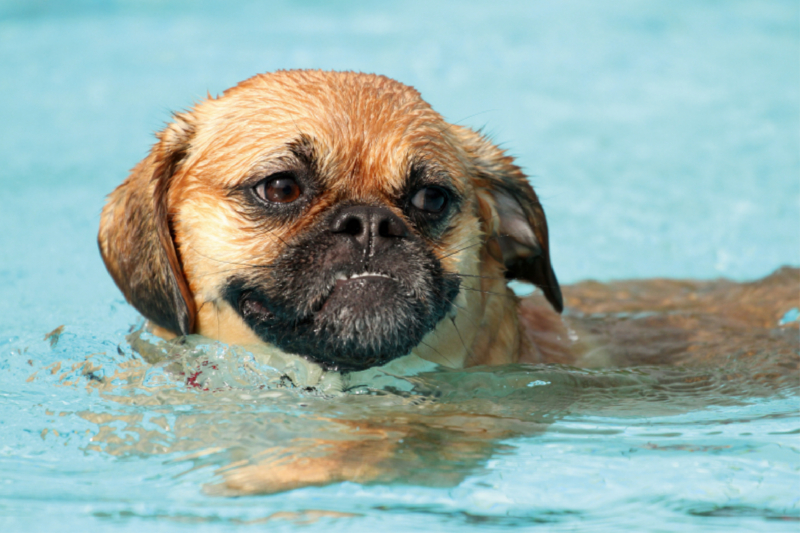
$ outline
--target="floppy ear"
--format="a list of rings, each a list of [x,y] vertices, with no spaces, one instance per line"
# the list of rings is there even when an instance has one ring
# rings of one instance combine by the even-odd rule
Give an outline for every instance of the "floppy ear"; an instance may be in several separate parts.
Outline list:
[[[110,274],[129,302],[143,315],[157,325],[174,333],[185,335],[192,333],[196,314],[194,302],[177,255],[171,232],[167,201],[168,192],[173,175],[185,157],[194,129],[191,116],[187,114],[175,114],[175,121],[158,134],[159,141],[145,159],[136,165],[127,179],[110,194],[102,212],[98,240],[101,255]]]
[[[506,266],[506,278],[528,281],[539,287],[555,310],[560,313],[563,309],[563,302],[560,288],[550,261],[546,218],[537,196],[520,168],[514,164],[513,159],[481,135],[467,128],[456,126],[455,130],[467,152],[472,167],[479,205],[478,210],[486,231],[490,236],[487,242],[487,250],[496,259]]]

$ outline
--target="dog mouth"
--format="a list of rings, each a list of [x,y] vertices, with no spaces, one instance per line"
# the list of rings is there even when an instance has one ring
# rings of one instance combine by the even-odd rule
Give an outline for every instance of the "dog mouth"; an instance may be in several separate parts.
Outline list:
[[[368,270],[357,273],[340,270],[335,272],[331,280],[308,308],[307,312],[299,314],[295,319],[296,324],[312,322],[320,315],[333,314],[339,317],[352,313],[367,315],[393,294],[399,294],[406,297],[413,297],[413,291],[405,289],[398,276],[382,272]],[[265,321],[273,320],[277,316],[257,291],[248,290],[243,292],[239,298],[239,312],[243,317]]]
[[[357,274],[346,275],[344,271],[339,271],[334,275],[334,279],[338,282],[345,282],[350,280],[368,278],[383,278],[396,280],[398,279],[394,276],[377,272],[371,272],[367,271]]]
[[[398,277],[381,272],[367,271],[348,275],[343,271],[338,271],[334,276],[334,281],[329,291],[316,311],[322,314],[342,305],[355,305],[367,308],[380,305],[383,297],[389,296],[385,293],[396,292],[406,296],[411,296],[411,291],[403,290],[403,285]]]
[[[348,275],[343,271],[338,271],[334,276],[334,283],[331,292],[328,296],[329,297],[334,293],[347,287],[355,287],[364,286],[369,283],[382,282],[387,279],[392,282],[399,283],[399,279],[395,276],[383,273],[366,271],[361,273]]]
[[[316,290],[298,294],[276,294],[275,288],[247,288],[236,282],[230,285],[228,302],[235,303],[240,315],[259,337],[287,352],[303,356],[330,370],[355,371],[384,364],[411,351],[446,314],[458,290],[458,279],[437,279],[429,274],[416,279],[407,280],[396,274],[368,268],[355,270],[340,269],[326,276],[317,276]]]
[[[228,279],[223,296],[256,335],[285,352],[301,355],[331,370],[352,371],[385,364],[396,358],[409,354],[450,311],[460,288],[460,277],[456,274],[445,271],[430,246],[409,231],[405,223],[386,209],[373,206],[346,205],[333,211],[297,240],[289,243],[267,268],[242,269]]]

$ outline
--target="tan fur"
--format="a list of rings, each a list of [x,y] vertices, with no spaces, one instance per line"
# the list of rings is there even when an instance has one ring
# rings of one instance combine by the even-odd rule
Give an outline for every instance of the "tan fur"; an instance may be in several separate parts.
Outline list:
[[[776,325],[785,311],[797,304],[798,269],[785,269],[762,281],[741,285],[724,282],[622,282],[611,286],[586,283],[567,289],[572,315],[563,319],[555,312],[562,308],[561,292],[550,264],[546,219],[536,195],[513,160],[477,132],[447,123],[423,101],[415,90],[382,76],[311,71],[291,71],[256,76],[180,115],[161,134],[152,152],[110,196],[102,215],[99,242],[104,261],[126,298],[150,320],[153,332],[162,336],[197,333],[229,343],[247,345],[261,342],[220,293],[228,275],[237,269],[269,266],[293,237],[302,234],[329,208],[345,200],[379,203],[404,216],[391,200],[404,183],[411,158],[423,158],[447,174],[466,201],[442,241],[431,244],[444,269],[461,276],[461,285],[452,310],[412,352],[449,367],[550,362],[594,366],[666,363],[708,365],[753,362],[766,354],[767,363],[752,380],[796,380],[798,344],[797,323]],[[426,472],[422,469],[397,468],[392,461],[400,449],[407,461],[416,441],[424,443],[424,456],[471,457],[477,462],[489,456],[496,441],[537,430],[506,417],[484,416],[471,410],[450,412],[444,404],[418,420],[389,419],[378,413],[371,420],[338,421],[353,430],[337,441],[311,438],[256,456],[264,460],[234,462],[223,470],[225,494],[266,493],[339,481],[390,482]],[[326,183],[299,220],[286,225],[250,219],[229,191],[256,175],[267,176],[290,156],[285,143],[300,136],[312,137]],[[520,302],[506,286],[506,276],[536,283],[545,293]],[[448,477],[435,471],[435,483],[460,483],[463,468]]]
[[[219,292],[234,269],[270,264],[281,252],[285,243],[305,231],[320,214],[341,201],[377,202],[404,216],[391,201],[403,187],[412,160],[425,160],[447,174],[465,202],[445,240],[433,246],[445,270],[463,275],[461,289],[450,316],[442,320],[413,353],[450,367],[517,362],[521,344],[516,308],[518,302],[505,284],[506,269],[545,288],[546,295],[559,309],[561,296],[549,262],[546,221],[535,194],[513,160],[477,133],[448,123],[426,103],[414,89],[382,76],[342,72],[288,71],[256,76],[178,116],[162,133],[152,153],[110,197],[102,216],[99,240],[102,254],[110,271],[128,299],[159,327],[179,334],[196,333],[237,345],[261,342]],[[292,156],[286,143],[301,136],[313,139],[321,176],[327,176],[321,192],[298,223],[269,225],[250,219],[228,191],[255,175],[267,175]],[[177,308],[172,321],[148,315],[150,308]],[[172,236],[166,245],[155,237]],[[145,265],[149,268],[132,268],[128,265]]]

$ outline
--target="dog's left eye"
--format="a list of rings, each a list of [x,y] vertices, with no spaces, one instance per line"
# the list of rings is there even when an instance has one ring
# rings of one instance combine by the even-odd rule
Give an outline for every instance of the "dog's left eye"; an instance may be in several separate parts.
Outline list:
[[[411,199],[412,205],[418,209],[429,213],[436,214],[441,213],[447,205],[449,197],[446,191],[440,187],[432,186],[430,187],[425,187],[417,191]]]
[[[266,201],[273,203],[291,203],[298,199],[302,193],[302,191],[299,185],[291,174],[281,173],[264,180],[255,186],[255,190],[259,197]]]

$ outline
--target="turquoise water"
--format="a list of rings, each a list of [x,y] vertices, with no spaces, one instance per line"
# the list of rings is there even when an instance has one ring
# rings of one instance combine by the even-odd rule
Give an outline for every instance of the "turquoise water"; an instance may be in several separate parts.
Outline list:
[[[146,152],[169,113],[259,72],[283,68],[331,68],[381,72],[415,86],[448,120],[485,129],[519,159],[543,199],[551,229],[554,267],[563,283],[653,276],[755,279],[784,264],[800,265],[800,7],[797,2],[635,2],[405,3],[401,5],[321,2],[278,3],[0,1],[0,228],[0,528],[4,531],[294,529],[365,531],[528,529],[535,530],[796,531],[800,513],[797,386],[764,384],[720,368],[691,388],[663,369],[591,372],[559,367],[525,367],[465,372],[419,370],[417,377],[388,378],[373,390],[354,386],[348,394],[291,389],[272,382],[269,369],[237,374],[237,365],[227,366],[229,387],[207,392],[186,386],[165,364],[149,365],[132,352],[126,335],[140,319],[121,297],[99,259],[94,240],[103,199]],[[306,453],[294,444],[310,435],[335,441],[360,438],[342,419],[377,423],[407,437],[387,460],[389,478],[375,485],[346,482],[267,495],[219,496],[227,464],[268,459],[263,450]],[[200,355],[231,362],[226,348],[211,346]],[[463,428],[465,418],[492,438],[476,438]],[[44,335],[63,324],[57,343]]]

